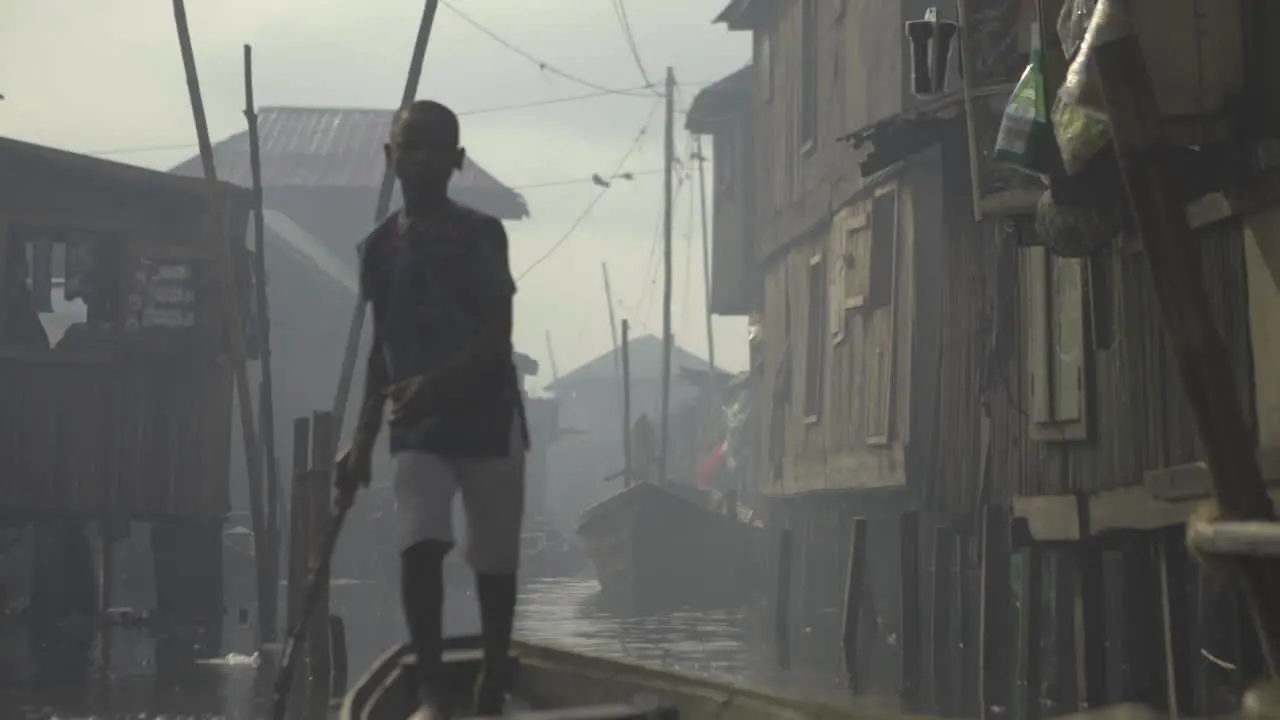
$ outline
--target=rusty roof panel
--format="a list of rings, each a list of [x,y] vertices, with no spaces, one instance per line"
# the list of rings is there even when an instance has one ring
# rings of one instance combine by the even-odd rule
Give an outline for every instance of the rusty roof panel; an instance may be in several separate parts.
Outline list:
[[[264,187],[379,188],[385,168],[383,149],[394,114],[393,110],[284,107],[265,107],[258,110],[259,139]],[[485,210],[505,219],[520,219],[529,215],[523,196],[504,185],[468,157],[462,170],[454,177],[451,189],[461,197],[476,200]],[[246,187],[252,184],[247,131],[235,134],[214,146],[214,157],[219,179]],[[173,169],[177,175],[202,175],[200,158],[195,155]]]

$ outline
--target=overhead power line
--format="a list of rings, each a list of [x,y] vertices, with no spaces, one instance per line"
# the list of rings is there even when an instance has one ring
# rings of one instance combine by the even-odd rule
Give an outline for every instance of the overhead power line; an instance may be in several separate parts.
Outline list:
[[[648,75],[632,29],[624,0],[614,0],[614,9],[627,46],[641,76],[649,90],[655,94],[659,94],[656,85]]]
[[[541,256],[520,273],[516,280],[521,280],[559,250],[581,225],[612,186],[607,184],[596,194],[570,226],[566,232]],[[643,125],[609,176],[614,177],[621,173],[626,163],[637,150],[650,129],[658,108],[663,103],[660,97],[653,104]]]
[[[540,100],[472,109],[458,112],[459,116],[471,116],[521,110],[620,95],[614,91],[596,91],[590,93],[550,98]],[[94,157],[135,154],[195,148],[196,142],[141,146],[112,148],[82,153]],[[645,95],[622,93],[626,97],[649,98]],[[631,87],[632,91],[645,91],[644,86]]]
[[[530,53],[504,38],[460,9],[455,5],[447,0],[442,0],[442,4],[462,20],[504,47],[534,64],[544,71],[570,81],[602,92],[627,95],[640,95],[641,93],[634,90],[612,88],[593,82],[575,74],[567,72]],[[646,89],[652,90],[654,86],[650,83]]]

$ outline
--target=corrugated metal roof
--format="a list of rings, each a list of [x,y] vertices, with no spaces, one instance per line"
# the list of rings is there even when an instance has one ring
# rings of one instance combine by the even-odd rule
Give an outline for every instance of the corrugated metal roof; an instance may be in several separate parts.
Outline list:
[[[286,107],[265,107],[258,110],[259,140],[264,188],[279,187],[376,188],[381,185],[385,167],[383,150],[394,114],[393,110]],[[462,170],[454,176],[451,189],[464,200],[504,219],[519,219],[529,215],[523,196],[504,185],[468,157]],[[214,157],[219,179],[246,187],[252,184],[249,154],[248,131],[235,134],[214,146]],[[181,175],[198,176],[203,174],[198,154],[175,167],[171,172]]]
[[[204,197],[209,191],[202,178],[188,177],[176,177],[171,174],[123,163],[27,142],[8,137],[0,137],[0,164],[19,173],[25,162],[79,176],[107,181],[119,184],[144,185],[161,192],[170,191],[195,197]],[[222,182],[223,190],[242,196],[246,201],[249,195],[241,189]]]

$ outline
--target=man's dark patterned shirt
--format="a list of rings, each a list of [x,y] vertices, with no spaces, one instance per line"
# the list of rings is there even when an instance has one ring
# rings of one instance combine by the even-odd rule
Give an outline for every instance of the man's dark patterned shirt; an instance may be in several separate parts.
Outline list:
[[[499,219],[451,202],[427,216],[408,219],[400,212],[383,221],[361,245],[361,293],[371,304],[380,347],[393,383],[456,364],[457,355],[476,345],[482,330],[492,333],[495,328],[483,327],[500,317],[509,318],[515,289],[508,262],[507,236]],[[513,419],[523,411],[509,339],[504,343],[486,343],[489,350],[433,386],[423,414],[390,424],[390,452],[413,450],[460,458],[502,457],[508,454]]]

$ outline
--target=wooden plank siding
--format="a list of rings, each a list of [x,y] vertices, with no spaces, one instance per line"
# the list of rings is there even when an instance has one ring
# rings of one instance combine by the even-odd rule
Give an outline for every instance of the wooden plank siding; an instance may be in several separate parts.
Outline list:
[[[228,474],[232,400],[231,367],[225,359],[226,325],[219,294],[225,290],[202,269],[214,264],[222,233],[209,233],[209,191],[203,180],[180,177],[0,138],[0,252],[7,243],[84,232],[117,250],[122,272],[112,331],[126,327],[132,278],[143,260],[191,263],[197,278],[195,334],[170,338],[134,333],[103,345],[44,347],[0,346],[0,509],[15,514],[52,514],[149,519],[164,516],[221,518],[229,511]],[[250,191],[223,183],[218,193],[236,247],[244,247]],[[247,277],[248,251],[239,256],[242,279]]]

